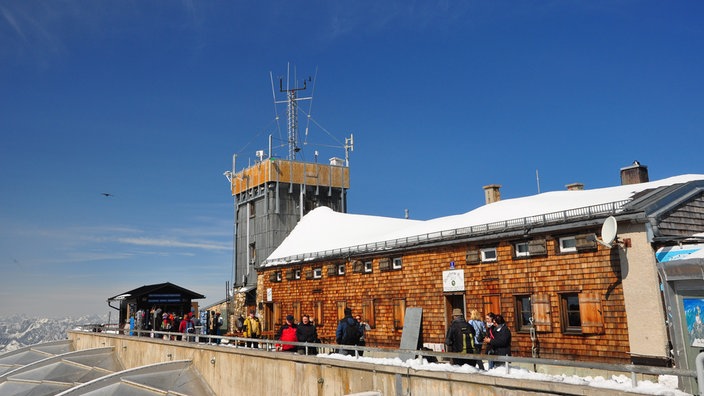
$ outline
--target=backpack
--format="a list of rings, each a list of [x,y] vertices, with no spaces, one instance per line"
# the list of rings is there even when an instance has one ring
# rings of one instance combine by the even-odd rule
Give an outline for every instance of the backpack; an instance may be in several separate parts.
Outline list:
[[[463,326],[461,329],[462,343],[462,348],[461,353],[474,353],[474,331],[471,331],[470,328],[471,325],[467,326]]]
[[[356,345],[359,341],[362,335],[360,330],[359,325],[355,320],[353,325],[348,320],[345,327],[343,331],[342,340],[342,344],[347,345]]]

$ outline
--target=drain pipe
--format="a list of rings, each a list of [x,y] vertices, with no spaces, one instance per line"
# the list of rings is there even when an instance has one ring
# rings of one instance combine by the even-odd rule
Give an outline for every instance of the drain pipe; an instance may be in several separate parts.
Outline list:
[[[700,352],[697,356],[695,360],[695,364],[697,375],[698,387],[699,391],[699,395],[704,395],[704,352]]]

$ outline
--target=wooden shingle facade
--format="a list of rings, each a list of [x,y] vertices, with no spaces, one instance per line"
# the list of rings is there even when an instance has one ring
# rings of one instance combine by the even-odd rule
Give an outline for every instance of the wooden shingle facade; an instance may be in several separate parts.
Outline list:
[[[530,213],[525,217],[468,226],[386,241],[319,251],[312,249],[284,257],[271,257],[258,267],[258,307],[268,330],[276,329],[286,315],[311,314],[318,326],[319,336],[333,342],[335,329],[345,307],[350,307],[373,326],[366,339],[369,346],[398,347],[403,330],[405,307],[422,307],[422,340],[425,345],[441,350],[453,307],[467,312],[475,308],[483,315],[490,312],[503,314],[513,334],[512,355],[619,363],[669,364],[670,335],[667,330],[654,253],[660,247],[680,242],[686,236],[704,232],[704,217],[691,214],[702,212],[704,175],[690,175],[670,182],[644,183],[623,199],[624,185],[613,188],[620,194],[611,202],[538,214]],[[615,216],[619,227],[618,238],[609,248],[598,241],[605,218]],[[574,191],[575,202],[580,202],[583,192]],[[477,210],[491,213],[491,203]],[[533,202],[545,198],[538,195]]]

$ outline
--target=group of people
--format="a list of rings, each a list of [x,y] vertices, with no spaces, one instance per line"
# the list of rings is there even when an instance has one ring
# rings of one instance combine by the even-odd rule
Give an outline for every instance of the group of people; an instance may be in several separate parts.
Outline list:
[[[285,317],[285,323],[279,328],[275,334],[275,339],[279,341],[283,341],[307,343],[320,343],[316,327],[309,315],[302,315],[300,323],[295,323],[295,318],[290,314]],[[366,345],[365,340],[365,336],[370,327],[360,316],[353,317],[351,308],[345,308],[344,313],[344,317],[339,322],[336,331],[336,343],[342,345],[347,345],[362,346]],[[297,346],[292,344],[282,343],[277,343],[275,346],[276,351],[289,352],[297,352],[300,354],[317,355],[318,351],[316,347]],[[258,321],[252,312],[249,317],[245,322],[243,335],[248,338],[258,338],[251,331],[253,321],[257,321],[255,327],[258,327]],[[354,352],[348,349],[340,349],[339,353],[347,355]],[[363,351],[358,351],[359,356],[363,355]]]
[[[481,354],[483,349],[487,355],[506,356],[511,355],[511,333],[502,315],[489,312],[483,322],[477,310],[470,310],[469,322],[466,320],[461,309],[455,308],[452,313],[453,319],[448,329],[445,342],[448,352],[477,354]],[[485,370],[483,360],[458,358],[451,360],[453,364],[461,365],[466,364],[476,367],[481,370]],[[488,360],[488,368],[504,365],[504,362]]]
[[[157,307],[153,307],[151,310],[147,311],[143,309],[136,311],[134,315],[130,317],[130,330],[152,330],[158,332],[178,333],[187,334],[196,334],[196,327],[201,327],[201,334],[220,336],[223,323],[223,318],[219,312],[211,311],[203,311],[199,317],[196,316],[194,309],[182,316],[180,316],[174,312],[166,312]],[[195,336],[186,336],[171,334],[158,335],[167,340],[194,340]],[[213,338],[210,342],[220,343],[220,338]],[[153,335],[152,333],[142,335]]]

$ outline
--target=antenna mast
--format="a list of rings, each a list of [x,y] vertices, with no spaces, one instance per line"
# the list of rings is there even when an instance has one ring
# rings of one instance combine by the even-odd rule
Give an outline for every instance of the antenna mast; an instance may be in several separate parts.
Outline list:
[[[289,88],[289,83],[287,80],[287,86],[284,90],[283,82],[283,78],[280,78],[280,92],[284,92],[288,95],[286,100],[287,106],[288,130],[288,144],[289,148],[288,153],[288,159],[293,161],[300,150],[298,143],[298,100],[312,99],[310,98],[297,98],[297,92],[307,89],[307,82],[311,80],[310,76],[307,80],[303,80],[303,86],[299,87]]]

